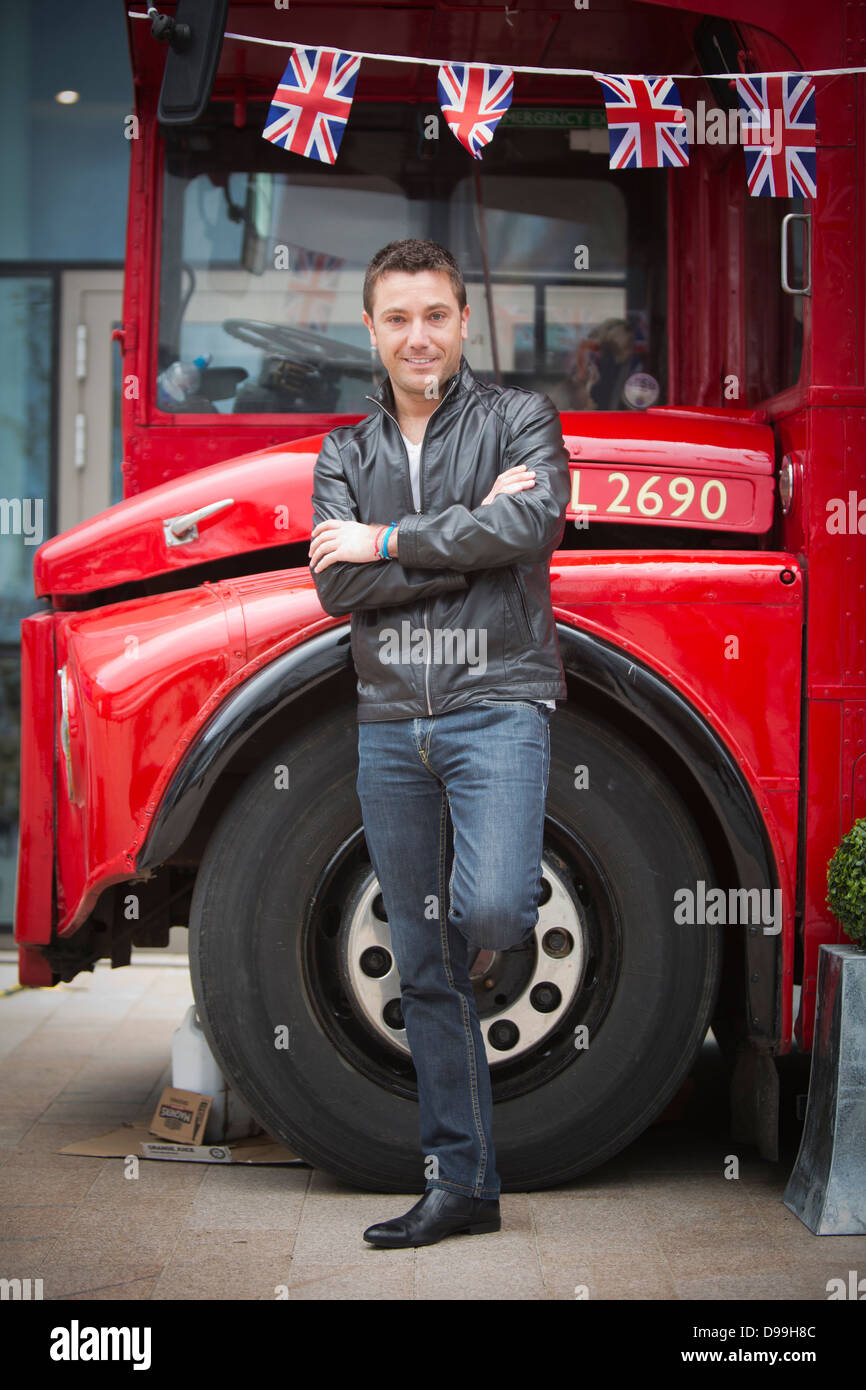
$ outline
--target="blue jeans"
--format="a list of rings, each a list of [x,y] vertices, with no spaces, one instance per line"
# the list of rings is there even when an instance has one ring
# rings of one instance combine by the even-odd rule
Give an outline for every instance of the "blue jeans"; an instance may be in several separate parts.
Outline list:
[[[401,984],[403,1018],[419,1088],[419,1127],[428,1185],[468,1196],[493,1200],[501,1195],[492,1134],[492,1100],[490,1075],[469,972],[478,950],[506,950],[531,937],[538,920],[544,816],[549,770],[549,708],[535,700],[480,700],[451,712],[434,716],[358,723],[359,772],[356,784],[370,858],[379,881]]]

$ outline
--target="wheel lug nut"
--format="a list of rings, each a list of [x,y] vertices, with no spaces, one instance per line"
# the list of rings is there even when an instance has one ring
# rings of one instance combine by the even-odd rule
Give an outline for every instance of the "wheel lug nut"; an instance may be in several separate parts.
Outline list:
[[[561,993],[557,986],[550,982],[541,982],[534,987],[530,994],[530,1003],[538,1012],[547,1013],[554,1011],[561,1002]]]
[[[360,958],[360,967],[367,976],[374,978],[380,978],[388,973],[391,967],[391,955],[383,947],[375,946],[365,949]]]
[[[542,947],[545,953],[554,958],[561,958],[570,954],[574,947],[574,942],[570,933],[562,928],[554,928],[547,931],[542,938]]]
[[[403,1017],[400,999],[392,999],[385,1006],[382,1014],[383,1020],[388,1027],[396,1031],[404,1029],[405,1025]]]
[[[491,1046],[500,1051],[507,1051],[514,1047],[519,1040],[519,1031],[515,1024],[508,1020],[499,1020],[491,1026],[488,1035]]]

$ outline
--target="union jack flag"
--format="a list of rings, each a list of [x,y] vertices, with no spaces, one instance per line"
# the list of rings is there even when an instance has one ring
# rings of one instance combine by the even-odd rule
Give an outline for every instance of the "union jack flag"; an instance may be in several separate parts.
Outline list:
[[[292,53],[267,115],[263,138],[301,155],[334,165],[351,108],[360,59],[354,54],[323,48],[295,48]]]
[[[286,315],[287,321],[300,324],[315,332],[326,333],[339,281],[339,273],[344,263],[342,259],[324,253],[298,247],[295,252],[296,271],[289,283],[288,289],[292,296]]]
[[[817,196],[816,179],[817,168],[814,82],[808,74],[762,77],[743,76],[735,79],[742,116],[742,129],[750,142],[744,147],[749,193],[754,196]]]
[[[611,170],[670,166],[679,167],[689,164],[685,119],[675,81],[668,77],[631,77],[608,74],[597,78],[604,91],[608,126],[610,155],[609,166]]]
[[[438,93],[440,105],[448,125],[455,136],[475,158],[480,158],[482,149],[491,141],[498,122],[510,106],[513,92],[513,74],[512,69],[485,65],[441,65],[438,71]]]

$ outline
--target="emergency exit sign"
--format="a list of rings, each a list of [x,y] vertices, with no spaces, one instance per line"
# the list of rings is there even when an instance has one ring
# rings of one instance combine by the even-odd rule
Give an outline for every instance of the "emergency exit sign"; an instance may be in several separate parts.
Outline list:
[[[500,124],[533,128],[558,129],[606,129],[607,124],[605,108],[549,108],[517,107],[511,106],[502,118]]]

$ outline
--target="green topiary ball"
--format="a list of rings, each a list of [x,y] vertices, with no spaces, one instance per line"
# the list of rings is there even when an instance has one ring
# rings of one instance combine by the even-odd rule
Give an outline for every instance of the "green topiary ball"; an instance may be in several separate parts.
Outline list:
[[[861,949],[866,948],[866,817],[855,822],[850,831],[845,835],[828,865],[828,890],[827,903],[846,935]]]

